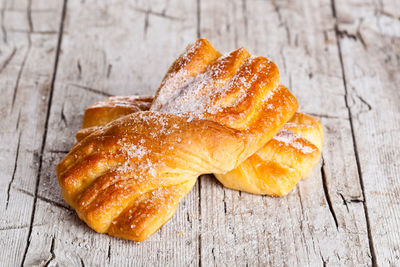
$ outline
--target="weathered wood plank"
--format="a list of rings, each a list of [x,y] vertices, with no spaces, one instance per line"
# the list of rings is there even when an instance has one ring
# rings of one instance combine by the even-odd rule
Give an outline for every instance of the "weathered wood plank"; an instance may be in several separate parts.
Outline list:
[[[0,14],[1,28],[0,71],[2,128],[1,161],[1,228],[0,257],[9,266],[21,264],[28,243],[25,264],[98,265],[153,265],[160,262],[172,265],[207,265],[223,263],[229,265],[344,265],[399,264],[399,212],[398,163],[399,94],[395,87],[399,82],[399,7],[397,2],[356,3],[341,1],[282,1],[278,2],[252,1],[138,1],[134,3],[118,0],[107,2],[69,0],[64,33],[45,146],[43,140],[56,56],[59,24],[62,12],[62,1],[3,1]],[[296,94],[302,110],[319,116],[325,125],[326,139],[322,166],[285,198],[260,197],[225,189],[211,176],[205,176],[181,204],[175,217],[148,241],[138,244],[93,233],[62,200],[55,174],[55,165],[72,146],[74,134],[80,125],[82,111],[88,105],[109,95],[120,94],[153,94],[170,62],[199,34],[209,39],[218,49],[228,51],[242,45],[256,54],[266,55],[279,65],[283,82]]]
[[[317,169],[288,196],[281,198],[261,197],[224,189],[211,179],[203,179],[201,190],[201,212],[202,216],[201,231],[201,260],[206,266],[223,262],[230,265],[310,266],[327,265],[371,265],[366,221],[363,206],[363,199],[353,147],[350,125],[344,97],[345,93],[334,30],[334,20],[330,1],[282,1],[278,2],[252,1],[211,1],[201,0],[201,34],[212,41],[218,47],[223,47],[228,50],[243,45],[255,54],[266,55],[278,64],[283,82],[294,92],[300,104],[300,110],[314,114],[322,118],[325,126],[326,138],[323,156],[324,160],[321,169]]]
[[[366,209],[368,220],[370,243],[373,249],[373,262],[380,266],[400,266],[400,185],[400,160],[399,144],[400,134],[400,95],[398,87],[400,83],[400,1],[371,1],[365,2],[337,0],[333,2],[336,13],[336,30],[339,40],[339,52],[342,60],[347,106],[352,119],[351,123],[360,176],[364,191]]]
[[[170,64],[188,44],[196,39],[196,2],[178,1],[137,1],[133,3],[121,0],[103,2],[68,0],[58,71],[55,85],[43,162],[43,170],[41,175],[32,236],[25,264],[57,264],[72,266],[83,264],[90,266],[124,266],[139,265],[153,266],[158,263],[173,265],[197,265],[199,248],[198,187],[196,186],[180,205],[177,214],[160,230],[148,240],[139,244],[95,233],[77,218],[76,214],[66,207],[56,180],[55,166],[73,144],[75,132],[80,128],[83,111],[90,104],[111,95],[153,94]]]
[[[0,261],[2,266],[17,266],[23,261],[25,250],[29,241],[29,235],[31,228],[34,197],[37,186],[38,174],[41,168],[40,161],[46,122],[46,117],[54,70],[58,37],[57,32],[62,9],[62,1],[42,1],[38,0],[28,1],[11,1],[1,0],[0,25],[0,86],[1,90],[0,107],[1,118],[0,123],[0,149],[1,153],[0,168],[0,214]]]

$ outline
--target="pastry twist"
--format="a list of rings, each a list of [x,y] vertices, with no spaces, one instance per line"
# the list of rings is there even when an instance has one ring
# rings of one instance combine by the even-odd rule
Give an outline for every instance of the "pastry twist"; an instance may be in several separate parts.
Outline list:
[[[263,194],[271,196],[282,196],[287,194],[291,191],[298,181],[307,176],[319,161],[321,154],[323,143],[323,129],[319,120],[312,116],[302,113],[296,113],[268,143],[233,170],[224,174],[215,174],[216,178],[225,186],[229,188],[256,194]],[[142,105],[143,101],[151,102],[152,98],[147,96],[120,96],[109,98],[95,104],[86,109],[84,114],[82,128],[76,135],[78,141],[82,139],[98,128],[115,119],[130,113],[149,110],[150,105]],[[100,113],[103,118],[100,120],[96,120]],[[93,127],[85,128],[85,125],[89,125]]]
[[[63,195],[66,201],[91,228],[98,232],[137,241],[145,240],[172,217],[180,200],[190,191],[199,175],[207,173],[228,173],[266,144],[293,115],[297,108],[297,101],[286,88],[278,83],[279,77],[278,70],[274,63],[262,57],[251,57],[245,49],[238,49],[225,56],[221,56],[206,40],[201,39],[188,48],[174,63],[163,80],[149,111],[141,111],[120,118],[96,130],[76,144],[73,148],[57,166],[57,174]]]

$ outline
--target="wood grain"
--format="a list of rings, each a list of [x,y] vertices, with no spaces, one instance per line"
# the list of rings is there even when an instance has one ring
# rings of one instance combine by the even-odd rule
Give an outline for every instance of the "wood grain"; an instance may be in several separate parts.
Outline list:
[[[399,199],[400,193],[399,179],[400,167],[399,161],[400,117],[400,95],[398,87],[400,80],[399,72],[400,68],[400,3],[396,1],[379,1],[361,4],[354,1],[334,1],[335,17],[335,27],[338,38],[338,46],[344,80],[346,105],[349,111],[351,128],[355,142],[354,147],[359,175],[363,190],[373,263],[380,266],[395,266],[400,265],[400,205]],[[348,12],[357,8],[358,12]]]
[[[243,266],[396,266],[400,264],[400,210],[399,161],[400,95],[397,87],[400,82],[400,11],[399,1],[381,0],[361,1],[325,0],[320,1],[200,0],[105,1],[85,0],[0,0],[0,88],[1,136],[0,187],[2,191],[0,203],[0,266],[130,266],[135,265],[208,266],[212,265]],[[322,163],[286,197],[276,198],[257,196],[226,189],[210,175],[202,176],[193,190],[180,205],[177,214],[149,240],[139,244],[98,234],[89,229],[63,201],[55,173],[55,166],[73,145],[75,132],[79,129],[84,108],[110,95],[154,94],[170,63],[183,51],[186,45],[201,35],[224,53],[243,45],[253,54],[266,55],[278,65],[282,82],[294,92],[300,104],[300,110],[320,117],[325,127],[325,144]]]
[[[89,105],[110,95],[154,94],[156,89],[168,67],[188,43],[196,39],[196,6],[175,1],[139,1],[135,3],[128,3],[122,0],[105,3],[94,1],[79,1],[69,0],[66,7],[66,14],[59,61],[58,73],[54,88],[54,97],[50,114],[48,132],[44,154],[44,164],[48,170],[40,176],[39,195],[56,202],[58,206],[39,200],[36,207],[34,224],[46,226],[33,227],[32,238],[27,255],[26,265],[42,263],[72,266],[83,264],[89,266],[122,266],[128,263],[135,265],[154,265],[160,262],[167,262],[172,265],[190,265],[198,262],[198,190],[196,186],[180,205],[179,210],[170,222],[147,241],[139,244],[95,233],[77,218],[76,214],[65,208],[55,176],[55,164],[72,147],[75,132],[80,128],[84,109]]]
[[[205,37],[211,39],[216,46],[230,48],[242,45],[257,54],[268,55],[279,67],[282,81],[294,92],[300,104],[300,110],[319,116],[322,120],[325,127],[325,144],[322,167],[316,170],[287,197],[283,198],[261,197],[233,191],[213,185],[202,184],[202,196],[213,192],[212,196],[206,199],[202,198],[202,225],[210,225],[209,233],[202,231],[202,261],[208,265],[223,262],[233,265],[237,262],[253,265],[285,265],[292,266],[341,265],[371,265],[370,254],[361,187],[359,182],[350,126],[344,97],[345,91],[342,80],[342,73],[333,29],[334,21],[330,2],[314,2],[286,1],[268,3],[260,1],[247,1],[238,5],[231,1],[224,2],[202,1],[203,6],[201,19]],[[224,16],[206,15],[212,12],[222,14],[225,9],[231,10]],[[220,232],[224,225],[228,225],[226,232]],[[211,30],[217,25],[217,31]],[[213,214],[225,214],[217,217]]]
[[[41,162],[46,130],[48,109],[50,104],[52,85],[55,74],[54,67],[57,60],[57,51],[59,22],[62,14],[62,1],[53,1],[49,4],[44,1],[1,1],[0,70],[0,88],[2,97],[0,99],[1,114],[0,127],[1,150],[0,171],[1,196],[0,207],[1,216],[0,223],[0,265],[7,266],[17,266],[23,262],[26,250],[29,243],[33,222],[33,217],[39,178],[42,168]]]

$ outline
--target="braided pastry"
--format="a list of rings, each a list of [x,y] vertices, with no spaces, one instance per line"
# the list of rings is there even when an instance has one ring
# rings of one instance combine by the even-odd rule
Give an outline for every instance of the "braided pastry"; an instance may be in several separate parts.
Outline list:
[[[145,240],[172,217],[181,199],[190,191],[199,175],[207,173],[228,173],[266,144],[293,115],[297,108],[297,101],[286,88],[278,83],[279,77],[278,70],[274,63],[262,57],[251,57],[245,49],[238,49],[225,56],[221,56],[206,40],[201,39],[188,48],[174,63],[163,80],[149,111],[140,111],[123,117],[101,127],[76,144],[57,166],[57,175],[65,200],[90,227],[98,232],[137,241]]]

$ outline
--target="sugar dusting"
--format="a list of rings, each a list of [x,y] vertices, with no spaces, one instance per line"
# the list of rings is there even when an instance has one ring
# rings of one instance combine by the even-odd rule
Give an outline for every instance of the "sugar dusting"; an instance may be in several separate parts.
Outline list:
[[[179,89],[176,89],[175,83],[171,84],[167,83],[163,86],[158,96],[156,101],[163,104],[160,106],[153,106],[152,110],[158,109],[157,110],[168,113],[181,114],[189,115],[190,119],[197,118],[203,119],[205,113],[215,113],[222,110],[217,106],[211,106],[212,97],[217,93],[220,93],[228,89],[227,85],[220,86],[226,80],[225,77],[227,74],[224,68],[230,59],[231,54],[227,54],[218,59],[218,64],[214,64],[202,73],[200,73],[193,77],[188,78],[181,84]],[[174,86],[174,93],[171,95],[171,86]],[[213,89],[222,87],[216,90]]]
[[[191,79],[190,75],[185,67],[195,54],[201,47],[201,42],[196,42],[188,47],[184,53],[179,57],[179,61],[174,62],[177,64],[178,71],[173,71],[168,73],[164,80],[162,84],[162,90],[160,94],[155,98],[153,103],[150,110],[160,110],[160,108],[168,103],[179,91],[178,89],[181,85],[187,79]]]
[[[290,146],[295,148],[300,151],[304,154],[309,154],[315,151],[316,149],[312,147],[308,146],[304,146],[301,142],[298,141],[300,137],[299,137],[292,132],[287,130],[281,130],[278,134],[273,137],[273,139],[283,143],[287,146]]]
[[[158,110],[166,113],[170,113],[187,116],[189,121],[195,119],[205,119],[212,115],[223,112],[226,108],[235,107],[239,109],[240,105],[246,97],[253,93],[251,89],[260,79],[259,72],[269,72],[271,69],[269,64],[260,64],[257,71],[252,70],[250,67],[255,58],[251,57],[245,60],[245,61],[232,77],[227,68],[227,64],[232,63],[233,53],[219,57],[218,64],[213,64],[205,71],[193,77],[187,79],[173,95],[170,94],[171,89],[167,84],[162,88],[157,98],[162,105],[153,106],[151,110]],[[262,100],[268,109],[272,109],[274,105],[266,103],[273,94],[272,91]],[[244,115],[245,111],[239,114]]]
[[[199,42],[188,49],[181,57],[179,71],[170,73],[166,78],[158,96],[151,108],[152,111],[159,111],[186,116],[188,121],[195,119],[204,119],[206,114],[216,114],[223,111],[227,107],[236,107],[246,98],[254,85],[259,79],[259,71],[269,71],[269,66],[259,65],[257,71],[250,69],[249,65],[242,67],[240,74],[236,73],[232,78],[225,78],[229,75],[223,65],[229,61],[229,54],[218,59],[222,64],[213,65],[204,72],[192,77],[184,67],[191,61],[191,56],[199,47]],[[126,160],[115,169],[118,174],[114,177],[116,181],[114,185],[131,191],[132,187],[117,183],[125,179],[133,180],[135,184],[140,184],[159,174],[160,168],[163,163],[162,159],[153,157],[154,152],[152,145],[146,143],[148,139],[157,142],[159,147],[163,145],[163,135],[170,135],[182,130],[178,124],[171,124],[167,117],[154,112],[142,112],[135,114],[143,124],[138,126],[136,120],[131,122],[130,134],[136,134],[136,127],[156,126],[147,128],[149,138],[135,138],[125,135],[117,141],[119,152],[126,156]],[[154,189],[146,199],[138,201],[135,205],[144,205],[144,209],[133,211],[135,215],[129,215],[137,218],[141,218],[158,215],[164,208],[171,209],[170,205],[171,201],[166,198],[182,198],[185,191],[179,186],[174,187],[175,192],[169,191],[161,181],[158,188]],[[295,140],[283,135],[276,140],[292,145],[306,153],[312,153],[308,152],[311,148],[303,146]],[[262,100],[268,109],[272,109],[274,105],[268,102],[273,93],[272,91]],[[139,221],[133,220],[129,227],[134,230]],[[164,151],[173,150],[175,145],[171,144]],[[177,136],[176,143],[181,143],[181,139]],[[245,61],[250,64],[252,58]],[[133,189],[142,194],[139,189]],[[150,209],[157,208],[156,212]],[[123,102],[123,98],[117,100]],[[128,211],[132,214],[132,208]],[[234,94],[230,95],[233,90]]]

